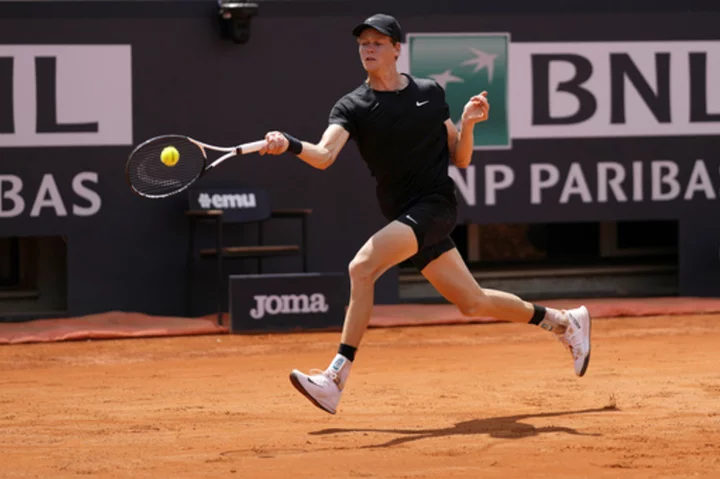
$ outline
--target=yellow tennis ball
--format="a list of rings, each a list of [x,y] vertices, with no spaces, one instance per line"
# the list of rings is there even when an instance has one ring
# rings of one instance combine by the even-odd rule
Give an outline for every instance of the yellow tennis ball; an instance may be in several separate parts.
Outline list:
[[[168,146],[163,149],[161,155],[161,160],[163,164],[170,167],[175,166],[179,160],[179,153],[177,149],[172,146]]]

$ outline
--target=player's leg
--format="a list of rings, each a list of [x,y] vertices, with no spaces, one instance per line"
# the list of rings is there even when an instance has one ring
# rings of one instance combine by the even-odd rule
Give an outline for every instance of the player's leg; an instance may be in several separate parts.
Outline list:
[[[464,315],[472,317],[488,317],[515,322],[535,324],[555,333],[560,341],[567,347],[573,357],[576,375],[584,376],[590,359],[590,337],[591,319],[586,307],[581,307],[567,311],[561,311],[528,302],[513,294],[496,290],[480,288],[456,248],[449,238],[432,248],[418,253],[418,266],[424,276],[446,299],[455,304]]]
[[[359,346],[368,324],[374,302],[374,285],[378,278],[390,268],[405,260],[417,252],[418,246],[416,237],[411,227],[397,221],[393,221],[370,238],[362,247],[350,263],[349,268],[349,274],[351,285],[350,301],[341,337],[341,343],[354,348]]]
[[[358,347],[365,332],[370,319],[374,302],[374,286],[377,279],[389,269],[416,253],[418,249],[418,243],[416,235],[411,227],[398,221],[393,221],[375,234],[363,245],[349,265],[349,273],[351,285],[350,301],[343,327],[341,342],[337,353],[325,371],[313,370],[309,376],[297,370],[291,371],[290,378],[293,385],[315,405],[328,412],[334,414]]]
[[[454,244],[446,240],[442,244],[436,245],[434,257],[428,261],[426,265],[417,265],[424,277],[449,301],[456,305],[463,315],[470,317],[486,316],[516,322],[529,323],[540,307],[524,300],[513,294],[495,290],[481,288],[468,269]],[[558,324],[549,324],[547,330],[554,326],[563,326],[565,322],[564,318],[557,318]],[[555,312],[559,316],[563,316],[559,311],[550,310],[552,317]]]

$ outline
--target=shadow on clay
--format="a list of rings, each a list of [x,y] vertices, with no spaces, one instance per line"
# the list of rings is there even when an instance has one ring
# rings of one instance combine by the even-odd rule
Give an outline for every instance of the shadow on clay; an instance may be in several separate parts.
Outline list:
[[[562,433],[581,436],[602,436],[596,433],[584,433],[572,428],[563,426],[553,426],[537,427],[521,421],[526,420],[613,411],[619,411],[616,406],[607,406],[602,408],[508,416],[470,420],[457,423],[451,427],[431,429],[392,429],[370,428],[336,428],[326,429],[310,432],[311,435],[325,435],[360,432],[384,433],[401,435],[389,441],[374,445],[364,446],[364,448],[378,448],[389,447],[424,439],[464,435],[481,435],[486,434],[493,438],[512,439],[518,439],[550,433]]]

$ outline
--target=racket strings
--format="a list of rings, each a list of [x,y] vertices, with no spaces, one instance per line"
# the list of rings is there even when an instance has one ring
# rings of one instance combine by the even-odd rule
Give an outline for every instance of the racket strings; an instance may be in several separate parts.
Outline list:
[[[170,195],[189,186],[202,172],[206,164],[206,159],[200,147],[183,137],[163,137],[152,140],[138,147],[131,155],[127,165],[127,172],[128,180],[133,188],[141,195],[151,197],[161,197]],[[166,147],[174,147],[178,153],[178,161],[174,164],[165,164],[162,160],[162,154]]]

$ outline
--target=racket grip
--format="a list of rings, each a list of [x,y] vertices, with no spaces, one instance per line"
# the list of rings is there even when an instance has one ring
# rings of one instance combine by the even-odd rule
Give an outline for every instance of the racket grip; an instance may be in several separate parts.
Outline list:
[[[260,140],[254,142],[246,143],[239,146],[238,149],[240,154],[246,154],[256,152],[260,150],[267,145],[267,140]]]

